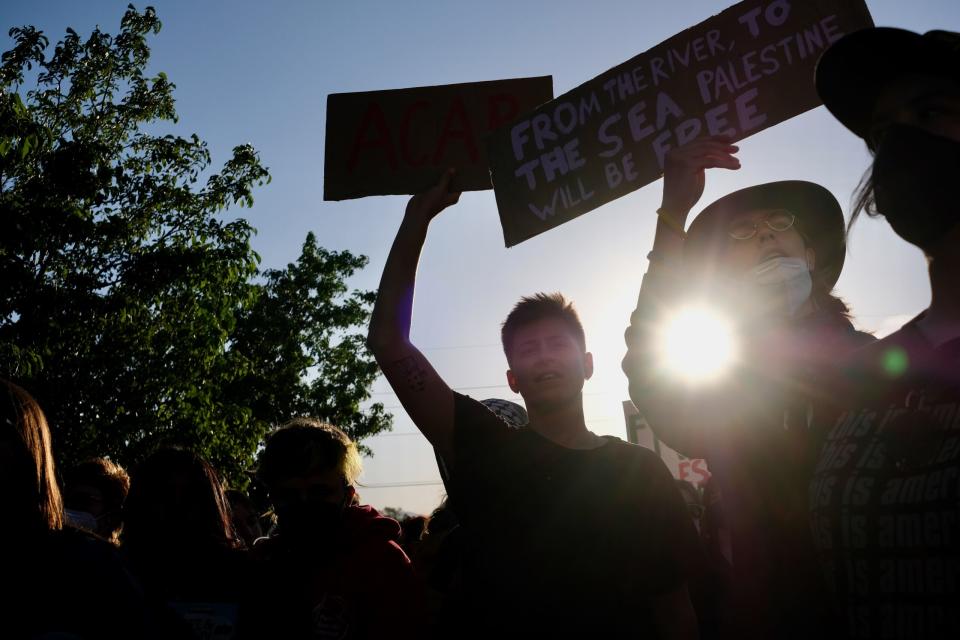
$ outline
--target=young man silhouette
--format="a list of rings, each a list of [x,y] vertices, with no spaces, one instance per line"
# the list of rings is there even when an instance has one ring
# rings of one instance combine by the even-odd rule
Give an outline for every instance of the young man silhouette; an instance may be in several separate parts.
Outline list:
[[[416,268],[430,221],[460,197],[448,190],[452,172],[447,172],[435,187],[411,199],[386,263],[367,341],[405,410],[446,462],[451,475],[450,493],[472,548],[471,565],[465,572],[466,610],[461,635],[508,637],[586,634],[590,637],[696,638],[696,621],[686,589],[686,560],[695,552],[693,527],[669,472],[651,451],[592,433],[584,422],[582,387],[593,372],[593,356],[587,351],[583,329],[571,304],[558,294],[538,294],[521,300],[505,321],[502,332],[509,386],[524,398],[530,424],[514,430],[481,403],[452,391],[409,338]]]

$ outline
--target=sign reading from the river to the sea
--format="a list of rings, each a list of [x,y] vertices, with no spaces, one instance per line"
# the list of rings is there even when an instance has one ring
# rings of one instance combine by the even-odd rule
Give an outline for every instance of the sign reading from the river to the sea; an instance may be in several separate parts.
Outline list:
[[[734,142],[820,105],[814,83],[814,65],[823,51],[844,34],[873,25],[864,0],[746,0],[617,66],[496,131],[489,141],[490,167],[506,245],[511,246],[572,219],[660,178],[667,150],[704,135],[728,135]]]

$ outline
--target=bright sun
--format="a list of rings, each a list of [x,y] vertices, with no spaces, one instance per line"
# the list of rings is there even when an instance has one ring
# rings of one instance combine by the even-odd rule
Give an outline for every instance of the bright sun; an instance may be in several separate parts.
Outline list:
[[[715,379],[729,369],[736,359],[738,348],[731,324],[720,315],[704,307],[687,307],[668,318],[662,329],[659,347],[661,362],[670,374],[692,383],[708,382]]]

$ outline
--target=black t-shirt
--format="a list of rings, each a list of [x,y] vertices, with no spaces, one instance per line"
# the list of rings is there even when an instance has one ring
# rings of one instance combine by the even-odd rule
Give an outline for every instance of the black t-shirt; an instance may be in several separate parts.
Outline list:
[[[810,486],[811,528],[828,582],[839,604],[850,638],[960,638],[960,459],[960,339],[933,349],[913,323],[861,353],[847,374],[848,409],[841,414],[824,445]]]
[[[529,429],[511,429],[480,403],[457,393],[455,403],[455,459],[452,476],[452,497],[474,552],[465,582],[469,585],[471,610],[465,614],[479,633],[493,633],[500,637],[533,633],[537,637],[583,633],[590,637],[653,637],[649,604],[651,597],[678,589],[686,580],[687,567],[698,552],[696,534],[671,475],[655,453],[610,437],[596,449],[578,450],[561,447]]]

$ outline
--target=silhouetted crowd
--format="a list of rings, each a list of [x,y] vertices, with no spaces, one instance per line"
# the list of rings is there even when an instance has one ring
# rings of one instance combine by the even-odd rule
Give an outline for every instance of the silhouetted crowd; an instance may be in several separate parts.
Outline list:
[[[797,179],[761,184],[723,196],[686,221],[702,194],[708,169],[740,170],[737,147],[724,135],[699,138],[667,153],[656,235],[626,337],[625,371],[632,401],[657,437],[685,456],[707,459],[712,476],[703,488],[675,480],[655,452],[588,430],[581,393],[595,366],[574,306],[559,293],[523,297],[501,325],[508,384],[526,406],[495,399],[480,402],[452,390],[410,339],[418,260],[432,219],[459,200],[448,171],[433,188],[411,199],[386,262],[367,342],[407,413],[434,448],[448,497],[432,514],[397,522],[362,504],[356,485],[361,469],[358,447],[337,426],[299,417],[273,431],[263,444],[250,494],[227,489],[210,463],[188,449],[160,448],[128,472],[107,458],[58,471],[45,413],[24,388],[5,380],[0,405],[0,481],[6,505],[0,536],[7,554],[0,636],[14,638],[735,638],[960,638],[960,209],[953,186],[960,177],[960,34],[873,28],[847,35],[832,45],[819,62],[815,84],[828,111],[865,142],[874,160],[856,194],[855,214],[882,215],[901,238],[924,251],[930,266],[930,308],[881,341],[854,328],[851,309],[832,292],[845,263],[847,230],[837,198],[825,187]],[[722,316],[742,347],[726,369],[693,380],[664,354],[664,329],[694,302]]]

